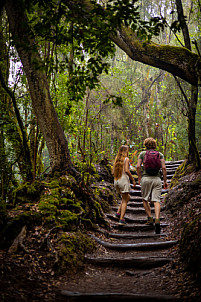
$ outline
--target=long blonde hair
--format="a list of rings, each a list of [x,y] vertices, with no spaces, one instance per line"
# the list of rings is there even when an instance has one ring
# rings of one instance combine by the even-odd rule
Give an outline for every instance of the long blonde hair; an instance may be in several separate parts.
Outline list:
[[[113,167],[113,171],[115,180],[119,180],[117,179],[121,178],[123,170],[124,162],[125,158],[128,157],[128,151],[129,147],[127,145],[123,145],[121,146],[120,146],[119,150],[115,159]]]

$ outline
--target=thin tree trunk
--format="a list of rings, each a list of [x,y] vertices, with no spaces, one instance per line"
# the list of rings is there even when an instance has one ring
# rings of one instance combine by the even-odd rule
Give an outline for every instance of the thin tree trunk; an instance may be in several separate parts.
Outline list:
[[[183,12],[183,8],[181,0],[176,0],[177,11],[178,15],[178,20],[179,20],[182,27],[182,31],[184,39],[185,45],[186,48],[190,50],[191,50],[191,45],[189,33],[187,23],[186,25],[185,17]]]
[[[188,130],[189,150],[189,154],[188,158],[190,163],[194,163],[197,170],[198,170],[201,168],[200,159],[199,153],[197,148],[195,136],[195,123],[196,109],[198,97],[198,88],[192,85],[191,88],[191,97],[189,102],[188,115]]]

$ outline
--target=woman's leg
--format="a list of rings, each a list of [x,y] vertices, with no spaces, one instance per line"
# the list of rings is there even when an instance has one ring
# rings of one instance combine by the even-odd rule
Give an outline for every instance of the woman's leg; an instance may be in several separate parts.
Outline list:
[[[124,218],[127,206],[128,200],[129,202],[130,197],[129,193],[122,193],[122,199],[120,207],[120,213],[119,211],[120,215],[120,220],[122,220]]]

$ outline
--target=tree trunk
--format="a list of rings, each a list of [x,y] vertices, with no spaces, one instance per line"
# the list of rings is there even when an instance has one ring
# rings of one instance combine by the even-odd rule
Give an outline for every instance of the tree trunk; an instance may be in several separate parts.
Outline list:
[[[40,127],[45,139],[49,153],[51,166],[52,171],[58,170],[62,171],[66,170],[73,175],[77,177],[78,173],[74,168],[71,161],[66,137],[60,124],[50,96],[49,88],[47,78],[44,70],[42,61],[40,57],[33,37],[34,37],[29,26],[27,18],[20,1],[16,0],[6,0],[5,6],[8,17],[10,28],[16,49],[23,65],[24,70],[26,74],[30,92],[33,107]]]
[[[198,170],[201,168],[200,159],[199,153],[196,145],[195,134],[195,123],[196,109],[198,97],[198,88],[192,85],[191,88],[191,97],[189,102],[188,113],[188,131],[189,149],[189,153],[188,158],[189,162],[195,164],[196,169]]]
[[[196,109],[198,98],[198,88],[193,85],[191,85],[191,97],[188,103],[188,130],[189,150],[189,154],[188,158],[190,163],[194,163],[196,167],[196,169],[200,169],[200,158],[198,150],[196,145],[195,132],[195,123]],[[191,44],[189,32],[188,28],[183,11],[183,8],[181,0],[176,0],[177,11],[178,15],[178,19],[182,28],[182,31],[184,39],[185,47],[191,51]]]

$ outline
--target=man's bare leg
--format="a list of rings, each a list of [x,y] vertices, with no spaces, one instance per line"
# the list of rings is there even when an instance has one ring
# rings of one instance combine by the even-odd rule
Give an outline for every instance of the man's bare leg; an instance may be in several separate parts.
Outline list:
[[[160,234],[161,229],[160,224],[160,202],[154,202],[155,214],[155,232],[156,234]]]
[[[143,205],[146,213],[148,217],[149,217],[153,216],[151,214],[151,208],[148,201],[143,200]]]
[[[155,219],[159,220],[160,218],[160,202],[154,202],[155,214]]]

